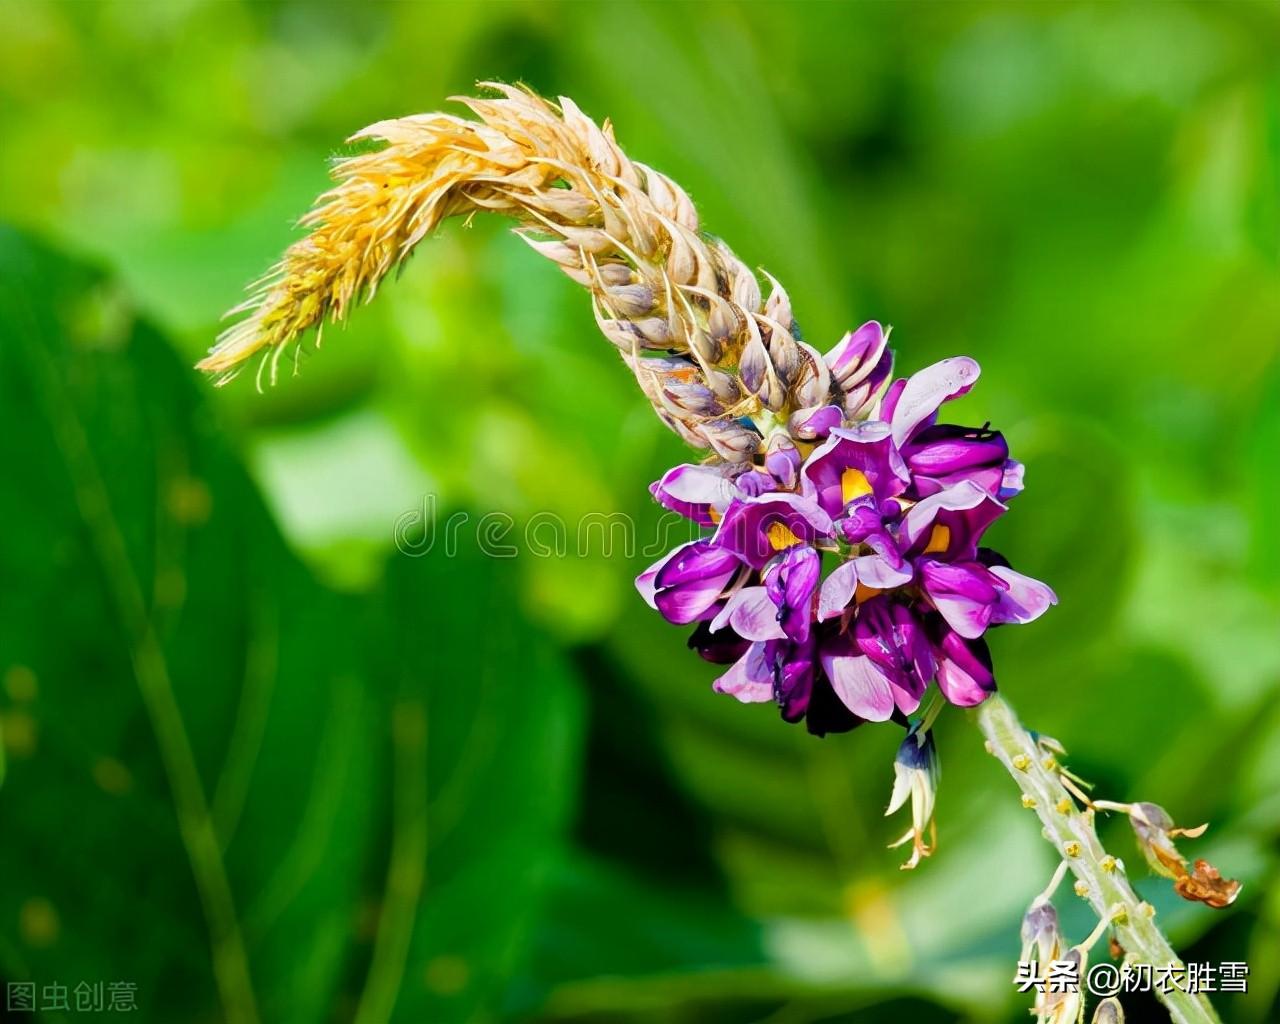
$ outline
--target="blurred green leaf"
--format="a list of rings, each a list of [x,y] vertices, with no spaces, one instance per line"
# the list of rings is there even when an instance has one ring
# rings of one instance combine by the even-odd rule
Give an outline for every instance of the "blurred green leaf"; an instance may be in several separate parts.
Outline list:
[[[133,320],[106,279],[5,231],[0,236],[0,305],[8,334],[0,358],[0,451],[7,528],[0,537],[0,577],[23,580],[0,616],[0,667],[6,681],[5,731],[12,772],[0,797],[5,842],[0,850],[0,969],[10,978],[56,981],[133,981],[146,1019],[323,1020],[471,1020],[488,1014],[519,960],[573,801],[578,725],[573,675],[558,654],[524,624],[512,599],[512,567],[464,548],[456,558],[398,559],[379,594],[360,601],[325,590],[290,555],[184,369],[154,331]]]

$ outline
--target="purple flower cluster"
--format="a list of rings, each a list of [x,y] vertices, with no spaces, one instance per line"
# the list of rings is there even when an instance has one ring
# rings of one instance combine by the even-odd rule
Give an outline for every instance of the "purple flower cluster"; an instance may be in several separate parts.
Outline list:
[[[819,735],[914,713],[932,680],[953,705],[976,706],[996,687],[984,633],[991,624],[1031,622],[1057,600],[1048,586],[1011,569],[1002,557],[978,543],[1022,485],[1022,466],[1010,459],[1004,438],[996,431],[936,423],[940,405],[967,392],[978,378],[979,367],[971,358],[950,358],[886,387],[892,364],[884,333],[874,321],[849,334],[825,358],[843,402],[807,412],[802,423],[767,427],[756,464],[680,465],[650,488],[658,502],[715,532],[678,547],[637,578],[644,598],[671,623],[696,626],[689,643],[708,661],[731,665],[714,686],[744,702],[776,701],[785,721],[800,722]]]

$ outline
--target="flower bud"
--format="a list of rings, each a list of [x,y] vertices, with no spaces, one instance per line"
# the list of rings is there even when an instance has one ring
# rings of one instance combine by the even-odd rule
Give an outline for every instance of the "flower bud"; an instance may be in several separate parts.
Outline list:
[[[1044,965],[1060,958],[1065,944],[1060,929],[1058,914],[1053,904],[1043,897],[1038,897],[1024,916],[1021,928],[1023,950],[1021,960],[1034,960]]]
[[[777,431],[770,436],[764,466],[784,490],[793,490],[798,482],[801,457],[793,441],[783,431]]]
[[[760,434],[744,426],[736,420],[721,418],[703,423],[698,428],[699,432],[718,455],[727,461],[737,463],[749,461],[758,449],[761,441]]]
[[[989,493],[995,495],[1000,493],[1008,456],[1008,446],[1001,434],[984,428],[974,429],[951,425],[936,425],[919,432],[903,450],[903,457],[915,480],[917,489],[924,498],[962,480],[972,480]]]
[[[848,334],[825,356],[833,382],[846,392],[864,380],[874,369],[886,348],[887,336],[878,322],[870,321]]]
[[[922,858],[930,856],[936,847],[936,830],[933,820],[937,789],[940,776],[939,763],[931,731],[920,732],[918,723],[910,731],[900,746],[894,762],[895,780],[886,816],[892,815],[911,800],[912,826],[902,837],[890,844],[890,849],[912,841],[913,850],[910,859],[902,866],[903,870],[913,870]],[[925,841],[926,831],[930,837],[930,844]]]
[[[796,405],[802,408],[812,407],[828,399],[830,387],[830,375],[827,365],[818,352],[810,346],[802,342],[797,342],[799,365],[790,384]]]
[[[1124,1012],[1121,1003],[1114,997],[1106,997],[1096,1007],[1092,1019],[1092,1024],[1124,1024],[1125,1020]]]
[[[843,405],[846,417],[851,420],[858,420],[870,418],[875,414],[889,380],[892,375],[893,363],[892,353],[886,348],[878,362],[863,380],[846,390]],[[888,416],[882,412],[879,418],[888,420]]]
[[[663,388],[662,395],[665,404],[678,416],[714,417],[723,414],[724,408],[710,389],[700,383],[683,383],[681,384],[668,384]]]
[[[673,552],[657,570],[654,580],[656,607],[668,621],[677,624],[688,624],[703,618],[720,598],[725,589],[739,572],[742,565],[736,556],[703,540],[692,542]]]
[[[832,429],[841,425],[844,419],[843,410],[838,406],[826,405],[802,409],[793,414],[789,419],[788,426],[793,436],[802,440],[813,440],[826,437]]]

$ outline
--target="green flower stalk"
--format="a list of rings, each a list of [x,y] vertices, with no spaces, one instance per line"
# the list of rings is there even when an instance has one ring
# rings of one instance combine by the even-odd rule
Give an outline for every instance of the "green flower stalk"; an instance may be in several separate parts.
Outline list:
[[[937,422],[941,405],[968,392],[980,374],[975,360],[957,356],[895,381],[887,330],[871,320],[822,354],[801,339],[786,291],[770,277],[768,293],[728,246],[703,234],[693,204],[677,183],[624,154],[608,121],[598,126],[567,98],[554,104],[521,88],[492,84],[497,97],[463,100],[478,120],[430,113],[377,123],[351,137],[378,146],[336,164],[336,184],[301,221],[310,230],[259,284],[199,367],[226,383],[253,358],[274,383],[283,353],[298,352],[308,331],[347,317],[444,219],[489,211],[513,217],[520,237],[588,291],[597,324],[664,423],[707,456],[702,463],[675,467],[650,488],[656,500],[710,532],[664,557],[636,580],[643,597],[672,623],[694,627],[689,645],[708,661],[727,666],[714,688],[747,703],[769,703],[819,736],[888,720],[909,731],[897,755],[889,814],[911,804],[911,827],[896,845],[911,843],[910,868],[936,851],[935,809],[939,775],[932,721],[948,705],[967,707],[1064,863],[1050,887],[1034,901],[1023,926],[1024,950],[1083,972],[1094,943],[1110,931],[1127,961],[1161,967],[1178,963],[1150,908],[1132,893],[1122,862],[1102,849],[1092,822],[1097,809],[1127,813],[1147,859],[1187,898],[1226,907],[1240,888],[1201,860],[1189,867],[1171,841],[1203,830],[1181,829],[1155,804],[1093,801],[1060,761],[1062,746],[1026,731],[999,695],[985,631],[1035,620],[1058,601],[1050,587],[1016,571],[980,539],[1023,486],[1023,473],[997,430]],[[1067,870],[1099,916],[1093,936],[1070,947],[1059,931],[1051,896]],[[1042,1024],[1082,1024],[1085,993],[1042,992],[1033,1010]],[[1205,997],[1174,990],[1159,994],[1177,1024],[1205,1024],[1218,1020]],[[1115,1000],[1104,1000],[1093,1019],[1114,1024],[1124,1017]]]

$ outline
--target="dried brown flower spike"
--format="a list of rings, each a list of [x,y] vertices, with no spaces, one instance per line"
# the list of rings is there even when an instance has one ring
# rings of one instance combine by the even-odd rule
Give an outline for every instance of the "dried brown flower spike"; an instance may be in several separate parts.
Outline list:
[[[224,332],[199,367],[228,381],[252,356],[262,353],[259,375],[269,363],[273,382],[281,354],[310,328],[345,319],[354,303],[371,298],[383,278],[447,217],[489,210],[521,220],[520,237],[590,291],[598,327],[619,350],[660,417],[687,441],[735,462],[749,459],[761,444],[760,434],[737,423],[741,415],[803,416],[826,403],[832,391],[830,370],[816,351],[798,340],[788,296],[775,281],[766,300],[752,271],[723,244],[700,235],[697,214],[687,194],[667,177],[625,156],[608,121],[599,127],[565,97],[556,106],[524,89],[485,82],[500,98],[463,100],[480,121],[433,113],[380,122],[355,133],[351,140],[382,140],[383,148],[341,160],[333,170],[338,183],[302,221],[311,234],[291,246],[247,302],[232,312],[249,314]]]

